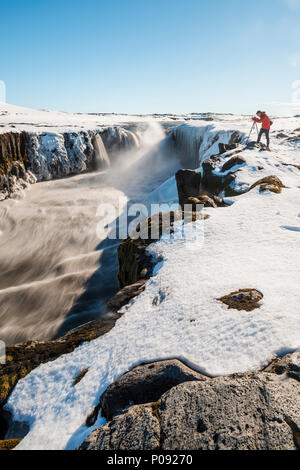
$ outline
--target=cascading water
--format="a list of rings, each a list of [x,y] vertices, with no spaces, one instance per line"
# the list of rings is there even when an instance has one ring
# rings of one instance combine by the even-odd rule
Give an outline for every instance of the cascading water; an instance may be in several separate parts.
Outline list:
[[[95,169],[98,170],[109,167],[110,165],[110,160],[107,152],[102,139],[100,135],[98,134],[93,138],[92,143],[94,148],[95,154]]]
[[[0,204],[0,338],[9,344],[31,340],[42,340],[56,337],[79,325],[98,318],[106,312],[106,302],[117,292],[117,249],[120,241],[97,237],[96,230],[99,219],[96,215],[100,204],[109,203],[119,210],[119,200],[131,202],[144,200],[147,194],[173,174],[181,166],[170,150],[168,142],[162,129],[157,123],[149,123],[146,127],[128,131],[121,137],[136,144],[129,150],[127,146],[116,154],[112,166],[104,170],[81,174],[63,179],[40,182],[34,185],[19,199],[8,199]],[[96,161],[107,166],[110,162],[101,139],[96,136],[94,142]],[[67,145],[79,139],[74,136]],[[46,145],[46,136],[39,144]],[[76,162],[76,153],[72,147],[73,154]]]

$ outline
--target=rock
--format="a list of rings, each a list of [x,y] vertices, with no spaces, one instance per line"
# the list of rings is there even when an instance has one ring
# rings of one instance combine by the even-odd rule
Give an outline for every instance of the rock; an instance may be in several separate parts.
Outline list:
[[[212,194],[217,195],[224,191],[231,186],[234,181],[235,181],[236,177],[234,173],[229,173],[224,176],[224,175],[216,170],[216,166],[215,162],[210,159],[203,163],[202,166],[203,173],[202,178],[202,183],[201,185],[202,193],[204,192]]]
[[[246,160],[242,157],[237,156],[230,158],[223,166],[220,172],[225,172],[229,170],[238,165],[244,165],[246,164]]]
[[[300,165],[289,163],[282,163],[282,165],[287,166],[291,166],[300,170]]]
[[[288,135],[282,132],[281,132],[277,134],[276,137],[277,138],[281,139],[289,137],[288,136]]]
[[[176,174],[176,180],[179,199],[179,203],[181,207],[184,207],[185,202],[188,197],[197,197],[201,192],[201,174],[193,170],[179,170]]]
[[[239,144],[237,143],[229,144],[219,143],[219,154],[221,155],[229,151],[233,150],[237,148]]]
[[[299,388],[292,379],[281,380],[275,375],[262,372],[253,374],[249,373],[200,381],[186,382],[174,387],[163,395],[159,401],[151,404],[133,406],[126,411],[92,433],[78,449],[82,450],[176,450],[294,450],[298,448],[298,438],[300,422],[300,399]]]
[[[264,184],[260,185],[260,191],[263,191],[267,190],[274,193],[279,194],[281,193],[281,187],[280,187],[276,185],[267,184]]]
[[[141,450],[152,450],[159,449],[160,445],[160,427],[159,422],[154,413],[151,404],[144,406],[133,406],[122,415],[115,417],[113,421],[97,429],[89,435],[87,439],[79,446],[78,450]]]
[[[272,175],[272,176],[265,177],[259,180],[250,187],[249,190],[250,191],[256,187],[259,186],[262,191],[267,189],[273,192],[275,192],[280,193],[282,188],[286,188],[285,187],[280,179],[276,176]]]
[[[278,358],[272,361],[270,365],[265,369],[265,372],[272,372],[278,374],[278,375],[287,374],[287,376],[300,382],[300,351],[295,353],[286,355],[282,358]]]
[[[140,280],[135,283],[125,287],[119,291],[111,300],[107,302],[107,307],[109,311],[116,312],[129,302],[133,298],[139,295],[145,288],[146,280]],[[145,277],[147,273],[146,271]]]
[[[9,439],[7,440],[0,440],[0,450],[11,450],[15,448],[20,442],[23,439]]]
[[[229,306],[229,309],[243,310],[247,311],[251,311],[255,309],[260,308],[259,302],[264,298],[262,293],[254,289],[243,289],[225,296],[219,299],[218,300]]]
[[[83,368],[75,378],[73,382],[73,386],[75,387],[84,377],[87,373],[88,372],[88,368]]]
[[[12,194],[25,188],[36,181],[35,178],[29,170],[29,152],[28,148],[29,136],[26,132],[17,133],[11,132],[0,134],[0,200],[10,197]]]
[[[205,207],[211,207],[216,208],[218,207],[214,200],[208,196],[206,195],[201,195],[203,196],[199,196],[196,198],[187,198],[185,202],[185,205],[191,204],[193,210],[196,210],[196,206],[198,205],[202,205]]]
[[[201,374],[194,371],[178,360],[170,360],[146,364],[136,367],[124,375],[114,383],[109,386],[100,399],[100,404],[102,408],[102,415],[109,421],[129,406],[133,405],[155,402],[161,397],[161,395],[173,387],[183,382],[199,380],[206,380],[206,377]]]

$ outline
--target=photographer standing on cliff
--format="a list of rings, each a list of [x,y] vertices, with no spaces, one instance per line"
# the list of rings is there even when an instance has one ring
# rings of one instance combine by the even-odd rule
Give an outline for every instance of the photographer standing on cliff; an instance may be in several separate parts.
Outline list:
[[[267,150],[270,150],[269,146],[270,144],[270,135],[269,137],[271,125],[272,124],[270,119],[266,113],[262,111],[257,111],[257,113],[256,113],[258,117],[253,117],[253,121],[257,123],[261,123],[262,125],[261,129],[258,135],[257,145],[258,144],[260,144],[261,139],[263,135],[264,134],[265,134],[267,143]]]

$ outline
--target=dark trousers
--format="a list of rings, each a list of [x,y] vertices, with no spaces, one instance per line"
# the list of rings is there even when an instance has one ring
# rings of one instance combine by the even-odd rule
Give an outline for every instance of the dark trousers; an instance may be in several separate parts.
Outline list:
[[[270,130],[266,129],[262,129],[262,127],[259,133],[257,143],[260,143],[261,137],[262,139],[263,134],[265,134],[267,142],[267,146],[269,147],[270,142],[270,138],[269,136]]]

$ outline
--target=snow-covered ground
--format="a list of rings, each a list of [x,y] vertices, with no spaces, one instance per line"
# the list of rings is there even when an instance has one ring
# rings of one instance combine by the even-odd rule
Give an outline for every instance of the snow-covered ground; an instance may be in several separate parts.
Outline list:
[[[199,221],[186,227],[186,239],[163,239],[149,247],[151,252],[163,258],[142,294],[124,308],[124,314],[109,333],[89,343],[83,344],[72,353],[39,367],[18,383],[7,404],[15,419],[30,422],[30,430],[17,449],[73,449],[93,430],[105,421],[100,417],[93,428],[86,428],[84,423],[108,385],[134,366],[143,362],[169,358],[180,358],[196,369],[212,376],[255,370],[263,367],[274,357],[300,348],[299,284],[300,240],[300,169],[282,164],[300,164],[299,143],[278,139],[272,133],[271,152],[246,150],[241,154],[248,163],[238,172],[238,183],[249,185],[265,176],[277,175],[287,187],[279,194],[267,192],[260,193],[258,188],[231,200],[235,202],[230,207],[205,210],[211,217],[204,222]],[[187,137],[198,138],[197,127],[202,136],[206,125],[205,142],[216,132],[235,130],[247,136],[251,124],[248,118],[237,116],[216,116],[214,122],[209,124],[193,120],[184,127]],[[251,312],[230,310],[216,299],[242,288],[257,288],[264,296],[261,307]],[[150,199],[166,202],[176,198],[174,177],[153,193]],[[300,127],[300,120],[296,118],[276,119],[272,131],[283,131],[290,135]],[[88,368],[88,372],[75,388],[72,384],[75,377],[84,368]],[[211,146],[205,157],[218,152]]]

